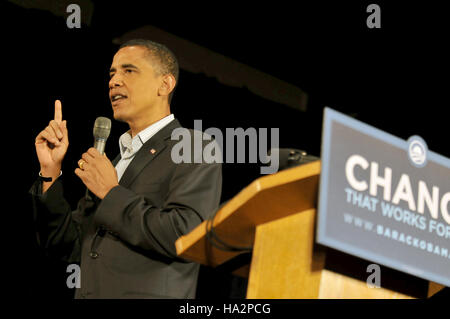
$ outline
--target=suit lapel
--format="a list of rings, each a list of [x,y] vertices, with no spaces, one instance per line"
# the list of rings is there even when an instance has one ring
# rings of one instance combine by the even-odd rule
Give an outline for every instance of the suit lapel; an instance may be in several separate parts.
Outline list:
[[[119,153],[116,157],[112,162],[113,166],[116,166],[120,159],[121,159],[121,156],[120,151]]]
[[[129,187],[145,166],[146,166],[155,158],[166,148],[167,144],[166,140],[170,137],[172,132],[174,128],[180,127],[179,121],[175,119],[159,131],[144,144],[141,148],[136,154],[134,158],[128,166],[120,180],[119,184],[127,188]],[[113,164],[116,165],[120,158],[120,153],[114,161]]]

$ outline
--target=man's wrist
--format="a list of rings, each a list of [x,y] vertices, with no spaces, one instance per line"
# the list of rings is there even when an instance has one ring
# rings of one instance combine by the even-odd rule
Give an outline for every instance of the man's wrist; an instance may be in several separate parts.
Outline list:
[[[58,167],[49,168],[41,167],[40,172],[40,176],[45,177],[50,177],[54,180],[61,175],[61,168],[60,166]]]
[[[98,197],[103,200],[106,196],[107,195],[111,192],[112,189],[120,185],[118,183],[116,184],[111,187],[105,192],[99,196]]]
[[[56,176],[52,174],[50,175],[52,176],[46,176],[44,173],[43,175],[41,170],[38,175],[39,175],[39,179],[40,179],[44,182],[52,182],[62,175],[62,170],[60,170],[59,174]]]
[[[58,177],[62,175],[62,171],[60,169],[59,172],[56,174],[52,173],[51,176],[47,176],[44,174],[47,174],[41,171],[40,174],[39,172],[40,177],[38,177],[42,182],[42,194],[46,193],[46,192],[53,184]]]

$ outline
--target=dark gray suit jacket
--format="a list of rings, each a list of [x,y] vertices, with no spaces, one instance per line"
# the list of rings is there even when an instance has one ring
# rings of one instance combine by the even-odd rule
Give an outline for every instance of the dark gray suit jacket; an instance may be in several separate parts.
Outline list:
[[[124,173],[118,186],[114,188],[101,200],[92,195],[93,199],[82,198],[79,202],[76,210],[72,211],[64,196],[62,183],[59,179],[42,195],[40,181],[36,182],[30,191],[33,196],[42,244],[49,253],[71,263],[81,263],[81,288],[76,290],[75,298],[194,298],[199,268],[198,264],[185,261],[177,257],[174,243],[179,236],[185,235],[216,211],[220,201],[222,177],[221,164],[191,163],[175,164],[171,158],[171,150],[178,141],[171,140],[172,130],[181,126],[177,120],[173,120],[142,146]],[[113,162],[114,166],[120,158],[120,155]],[[189,130],[193,139],[193,131]]]

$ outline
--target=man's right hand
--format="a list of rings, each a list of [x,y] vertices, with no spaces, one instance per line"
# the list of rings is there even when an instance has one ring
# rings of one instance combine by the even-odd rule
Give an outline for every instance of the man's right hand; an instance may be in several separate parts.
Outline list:
[[[42,177],[52,177],[52,182],[45,182],[43,192],[50,186],[55,179],[59,176],[63,159],[67,151],[69,143],[66,121],[62,121],[62,106],[60,100],[55,100],[55,108],[54,119],[50,121],[48,126],[42,131],[38,135],[35,140],[35,145],[36,151],[40,165]]]

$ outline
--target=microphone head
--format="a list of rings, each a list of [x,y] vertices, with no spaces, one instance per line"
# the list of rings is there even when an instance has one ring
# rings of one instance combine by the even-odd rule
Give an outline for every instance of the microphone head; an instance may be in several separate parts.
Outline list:
[[[93,133],[95,139],[101,139],[105,140],[109,137],[111,129],[111,121],[109,118],[103,117],[97,117],[94,124]]]
[[[320,159],[313,155],[307,153],[306,151],[292,148],[278,148],[278,154],[279,158],[278,163],[279,171],[284,169],[293,167],[311,162]],[[276,149],[272,149],[268,151],[267,157],[270,159],[267,163],[271,164],[271,154]]]

